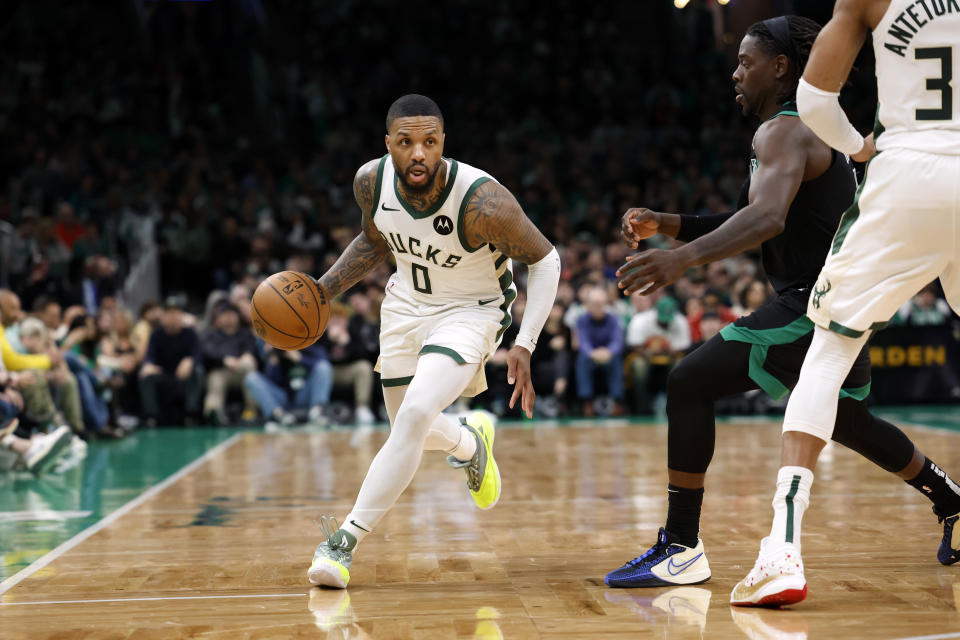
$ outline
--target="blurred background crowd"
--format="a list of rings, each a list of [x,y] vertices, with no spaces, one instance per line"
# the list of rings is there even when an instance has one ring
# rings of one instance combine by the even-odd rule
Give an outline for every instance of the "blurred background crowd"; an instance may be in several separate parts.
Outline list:
[[[801,13],[825,23],[832,3],[800,0],[733,4],[693,1],[680,11],[669,2],[589,3],[560,0],[545,9],[536,3],[454,1],[413,11],[405,2],[299,1],[59,3],[40,0],[5,4],[0,62],[0,266],[1,426],[24,460],[62,442],[54,428],[95,437],[117,437],[140,424],[367,423],[383,417],[373,365],[377,357],[379,307],[390,266],[385,264],[337,302],[324,339],[299,353],[272,352],[249,329],[249,296],[264,276],[285,268],[321,275],[358,231],[360,215],[352,197],[352,177],[361,163],[383,154],[384,114],[396,96],[414,91],[434,96],[446,117],[446,154],[487,170],[508,187],[562,254],[561,290],[532,362],[541,415],[647,414],[659,411],[666,375],[673,363],[736,317],[760,306],[771,296],[756,253],[694,269],[665,292],[649,297],[618,295],[613,273],[629,253],[618,237],[620,216],[630,206],[708,215],[730,210],[746,177],[754,122],[739,113],[730,80],[740,36],[751,22],[778,13]],[[898,323],[946,326],[955,320],[934,284],[903,309]],[[869,130],[876,101],[869,58],[843,97],[859,128]],[[488,363],[490,390],[473,403],[506,414],[505,349]],[[762,398],[736,399],[731,411],[769,410]],[[522,293],[515,305],[514,332],[525,304]]]

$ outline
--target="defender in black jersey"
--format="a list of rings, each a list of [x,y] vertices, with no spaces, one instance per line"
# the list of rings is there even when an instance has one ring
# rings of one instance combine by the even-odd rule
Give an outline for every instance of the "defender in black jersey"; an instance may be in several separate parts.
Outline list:
[[[786,16],[751,25],[741,45],[738,68],[734,74],[738,102],[746,115],[756,116],[762,121],[754,137],[749,176],[742,191],[737,211],[721,215],[691,216],[632,209],[623,216],[623,238],[632,246],[660,232],[688,243],[672,250],[646,250],[631,258],[619,271],[621,289],[648,294],[677,280],[688,268],[735,255],[760,245],[764,269],[778,295],[772,302],[723,329],[721,333],[681,360],[669,376],[667,390],[669,484],[667,521],[652,549],[606,576],[606,585],[618,587],[648,587],[704,583],[711,574],[698,531],[705,473],[713,454],[715,437],[714,403],[718,398],[758,388],[779,400],[795,385],[813,333],[813,323],[804,315],[810,296],[822,295],[814,287],[844,210],[853,202],[857,183],[849,158],[825,145],[799,119],[794,102],[795,90],[820,25],[802,17]],[[960,498],[951,479],[933,473],[925,458],[900,429],[870,414],[864,402],[870,387],[869,351],[864,347],[843,386],[833,438],[903,479],[930,498],[938,515],[957,513]],[[960,559],[960,551],[951,548],[948,534],[944,536],[938,556],[945,565]]]

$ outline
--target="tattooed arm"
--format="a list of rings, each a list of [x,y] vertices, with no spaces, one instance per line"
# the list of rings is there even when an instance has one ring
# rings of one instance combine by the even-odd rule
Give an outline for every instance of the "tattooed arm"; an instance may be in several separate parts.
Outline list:
[[[351,243],[332,267],[319,279],[318,283],[331,299],[342,293],[358,282],[368,273],[378,266],[390,253],[389,247],[384,241],[373,222],[374,192],[379,160],[372,160],[361,167],[355,177],[353,185],[354,195],[362,213],[362,231]]]
[[[478,247],[485,243],[491,244],[508,257],[528,265],[540,261],[553,249],[551,244],[527,217],[514,197],[505,187],[491,180],[480,185],[468,202],[465,210],[464,219],[466,238],[471,247]]]
[[[507,256],[528,265],[527,303],[516,342],[508,353],[508,383],[515,385],[509,404],[511,409],[520,396],[522,409],[532,418],[535,395],[530,376],[530,358],[544,324],[553,306],[560,274],[560,258],[551,244],[525,215],[517,202],[507,189],[493,181],[481,184],[468,202],[464,212],[464,230],[467,242],[474,248],[487,242]]]

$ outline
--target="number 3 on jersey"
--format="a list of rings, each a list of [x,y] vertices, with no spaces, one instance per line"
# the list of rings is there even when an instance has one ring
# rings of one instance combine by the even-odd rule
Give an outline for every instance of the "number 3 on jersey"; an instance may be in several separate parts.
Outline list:
[[[916,121],[948,121],[953,119],[954,89],[952,85],[953,75],[953,48],[948,46],[942,47],[918,48],[914,52],[916,60],[939,60],[941,73],[939,77],[927,78],[925,87],[929,91],[939,91],[941,95],[941,105],[939,109],[921,108],[916,108]]]
[[[412,280],[414,289],[418,292],[425,294],[432,294],[432,288],[427,268],[414,262],[412,265]]]

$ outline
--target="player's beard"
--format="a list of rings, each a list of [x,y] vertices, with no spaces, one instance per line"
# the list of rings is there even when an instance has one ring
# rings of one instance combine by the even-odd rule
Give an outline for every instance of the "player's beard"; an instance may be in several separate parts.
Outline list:
[[[425,164],[413,163],[407,167],[406,171],[400,172],[395,165],[395,169],[403,184],[405,192],[421,194],[428,192],[433,188],[440,165],[443,162],[442,159],[437,162],[432,171],[427,168]],[[422,185],[412,185],[407,179],[408,172],[413,168],[419,166],[427,170],[427,178]]]

